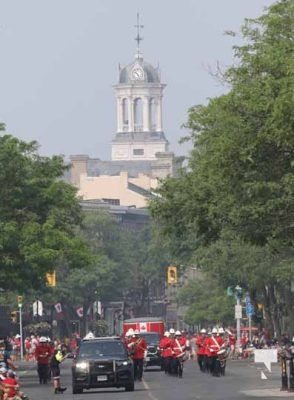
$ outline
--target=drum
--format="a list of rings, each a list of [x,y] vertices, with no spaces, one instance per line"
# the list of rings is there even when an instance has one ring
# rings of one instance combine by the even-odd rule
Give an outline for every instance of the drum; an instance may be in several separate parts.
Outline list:
[[[220,349],[217,353],[218,358],[219,360],[223,360],[227,358],[227,350],[225,349]]]

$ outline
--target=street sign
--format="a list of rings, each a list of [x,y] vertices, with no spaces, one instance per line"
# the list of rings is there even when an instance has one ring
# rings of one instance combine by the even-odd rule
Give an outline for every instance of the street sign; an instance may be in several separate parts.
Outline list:
[[[254,313],[254,308],[253,304],[249,303],[247,303],[246,306],[246,315],[248,316],[252,316]]]
[[[242,306],[240,305],[235,305],[235,319],[241,319],[242,317]]]
[[[247,292],[245,296],[245,300],[246,304],[251,303],[251,299],[249,293]]]

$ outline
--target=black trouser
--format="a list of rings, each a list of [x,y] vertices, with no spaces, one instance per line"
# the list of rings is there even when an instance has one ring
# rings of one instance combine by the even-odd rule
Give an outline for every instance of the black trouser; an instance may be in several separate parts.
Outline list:
[[[43,383],[46,384],[48,381],[49,372],[49,368],[48,364],[42,364],[38,363],[38,367],[37,368],[39,379],[39,383]]]
[[[180,377],[182,377],[183,373],[183,365],[182,361],[178,358],[172,358],[172,374],[174,374]]]
[[[165,373],[171,373],[171,363],[172,357],[164,357],[163,359],[164,369]]]
[[[204,355],[202,354],[198,354],[197,357],[198,364],[201,372],[202,371],[204,370],[204,364],[203,366],[204,359]]]
[[[133,359],[134,367],[134,379],[137,380],[141,380],[143,375],[143,359]]]
[[[211,356],[211,374],[214,376],[220,376],[220,364],[219,360],[217,356],[213,356],[212,358]]]

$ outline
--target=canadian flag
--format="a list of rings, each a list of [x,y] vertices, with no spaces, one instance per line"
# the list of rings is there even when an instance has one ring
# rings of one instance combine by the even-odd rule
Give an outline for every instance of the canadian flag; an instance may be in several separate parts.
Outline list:
[[[76,310],[78,317],[82,318],[83,316],[83,306],[80,306],[76,308]]]
[[[56,311],[58,314],[62,313],[62,308],[61,303],[56,303],[54,306]]]

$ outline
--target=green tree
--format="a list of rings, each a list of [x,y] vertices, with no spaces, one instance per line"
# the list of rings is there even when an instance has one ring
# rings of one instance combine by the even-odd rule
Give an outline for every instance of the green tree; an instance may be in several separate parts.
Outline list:
[[[9,135],[2,135],[0,139],[0,278],[0,287],[5,290],[17,290],[23,293],[30,288],[45,288],[46,281],[45,276],[46,272],[62,268],[66,264],[69,268],[76,267],[83,267],[88,261],[88,248],[84,240],[77,233],[77,228],[82,222],[82,213],[76,195],[76,189],[62,179],[67,167],[61,157],[55,155],[51,158],[43,157],[38,154],[38,146],[36,142],[27,143]]]
[[[282,0],[271,6],[265,14],[255,20],[246,20],[241,31],[245,43],[234,48],[237,63],[228,69],[222,76],[231,88],[227,94],[210,100],[206,106],[195,106],[189,110],[187,126],[191,132],[189,136],[193,146],[188,168],[184,170],[180,179],[166,179],[159,191],[160,196],[151,202],[151,212],[162,224],[164,233],[174,242],[174,251],[180,256],[182,247],[189,249],[191,258],[201,259],[206,268],[221,271],[220,284],[231,279],[244,277],[244,284],[264,298],[267,314],[271,314],[275,307],[275,302],[285,302],[289,318],[293,320],[294,299],[290,291],[290,277],[293,273],[294,205],[294,116],[293,112],[294,72],[294,54],[293,50],[294,32],[294,3],[289,0]],[[223,265],[220,256],[228,262],[228,254],[237,262],[229,268]],[[249,249],[248,258],[244,256],[241,245]],[[228,234],[236,245],[232,251],[231,243],[227,241]],[[281,283],[286,278],[283,290]],[[266,256],[259,260],[261,254]],[[182,246],[177,245],[182,241]]]

